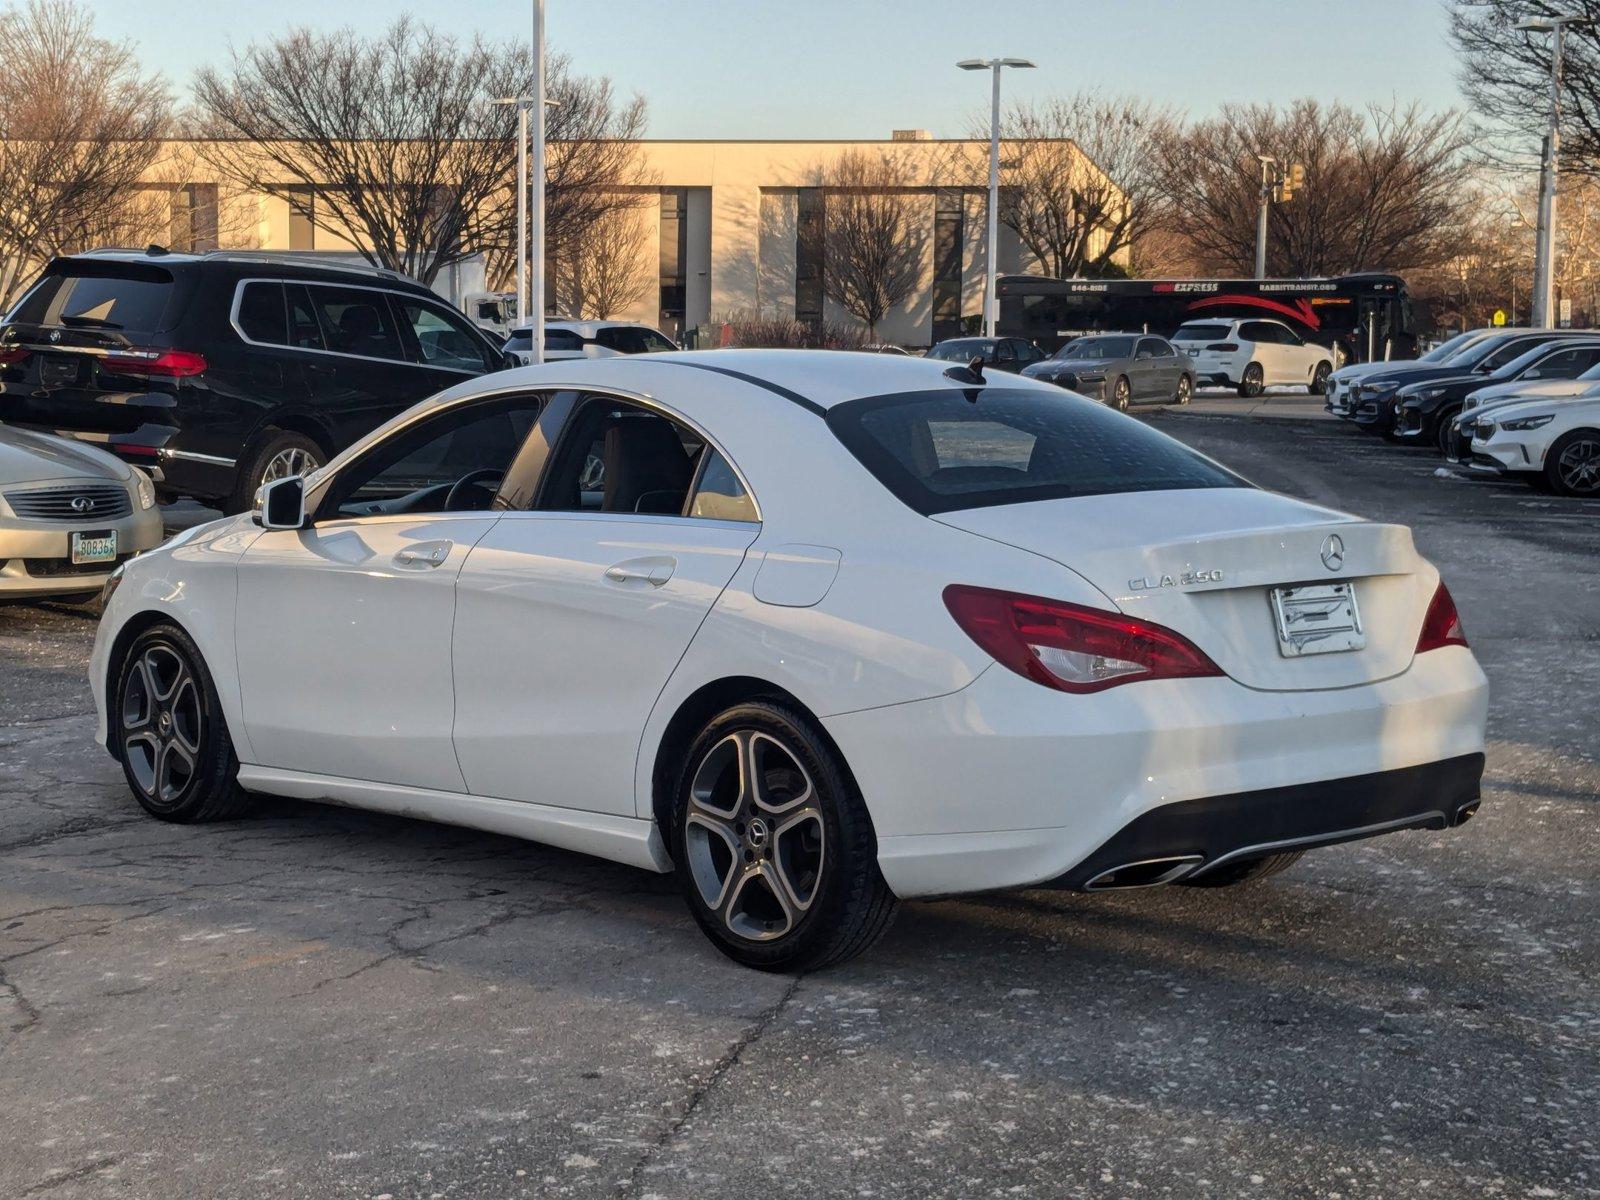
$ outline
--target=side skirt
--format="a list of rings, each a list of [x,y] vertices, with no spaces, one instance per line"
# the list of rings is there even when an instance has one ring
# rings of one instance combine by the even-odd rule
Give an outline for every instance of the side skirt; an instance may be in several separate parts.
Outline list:
[[[423,789],[252,765],[241,763],[238,775],[239,784],[249,791],[375,811],[482,830],[562,848],[659,873],[670,872],[672,865],[654,821],[524,802]]]

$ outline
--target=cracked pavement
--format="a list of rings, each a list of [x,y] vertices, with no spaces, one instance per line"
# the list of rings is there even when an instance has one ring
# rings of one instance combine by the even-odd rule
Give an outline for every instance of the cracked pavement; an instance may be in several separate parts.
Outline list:
[[[1600,1008],[1595,929],[1600,716],[1592,682],[1600,673],[1600,506],[1433,476],[1438,460],[1380,444],[1341,426],[1162,413],[1151,420],[1266,485],[1376,518],[1406,521],[1446,575],[1495,688],[1483,814],[1460,831],[1411,833],[1322,851],[1257,887],[1083,896],[1035,891],[911,905],[877,950],[837,971],[791,979],[738,970],[704,942],[667,879],[491,835],[288,801],[266,801],[248,820],[184,829],[144,819],[93,734],[84,672],[93,616],[63,604],[0,609],[0,1196],[89,1197],[689,1197],[770,1195],[1188,1197],[1600,1197]]]

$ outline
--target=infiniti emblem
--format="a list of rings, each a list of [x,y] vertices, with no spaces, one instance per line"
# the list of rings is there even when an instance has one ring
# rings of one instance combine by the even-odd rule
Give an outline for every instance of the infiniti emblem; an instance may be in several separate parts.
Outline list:
[[[95,507],[95,502],[93,498],[85,495],[74,496],[69,505],[73,511],[79,513],[87,513],[92,511]]]
[[[1323,541],[1320,552],[1321,561],[1328,570],[1337,571],[1341,569],[1345,560],[1345,548],[1341,537],[1336,534],[1330,534]]]

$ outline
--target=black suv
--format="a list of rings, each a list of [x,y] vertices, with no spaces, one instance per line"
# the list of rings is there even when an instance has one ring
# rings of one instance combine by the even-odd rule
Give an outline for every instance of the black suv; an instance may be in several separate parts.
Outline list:
[[[91,441],[150,471],[166,498],[185,494],[236,512],[247,508],[262,481],[307,472],[394,414],[463,379],[514,364],[490,338],[422,284],[393,272],[248,252],[168,253],[154,246],[146,251],[101,251],[53,260],[0,325],[0,420]]]

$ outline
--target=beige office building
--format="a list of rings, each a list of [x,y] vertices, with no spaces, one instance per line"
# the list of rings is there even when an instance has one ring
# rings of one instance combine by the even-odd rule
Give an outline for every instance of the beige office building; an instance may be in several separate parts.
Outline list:
[[[853,148],[895,156],[919,216],[916,250],[923,262],[921,283],[878,327],[880,340],[923,346],[960,331],[961,321],[981,314],[985,256],[987,143],[934,140],[919,131],[906,131],[884,141],[644,141],[642,145],[647,176],[659,182],[659,214],[653,201],[644,204],[637,245],[647,281],[621,316],[657,326],[676,336],[693,327],[712,328],[741,313],[854,322],[822,289],[822,176],[832,161]],[[218,244],[273,250],[346,251],[356,248],[343,234],[293,210],[283,197],[239,195],[213,179],[180,187],[178,202],[193,205],[194,222],[174,221],[174,249],[188,240],[196,249]],[[1001,274],[1036,270],[1038,264],[1003,223],[998,257]],[[215,213],[220,189],[231,217],[221,224],[202,218],[208,203]],[[204,155],[194,155],[191,170],[202,175]],[[1084,157],[1083,170],[1098,169]]]

